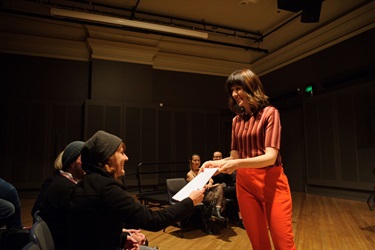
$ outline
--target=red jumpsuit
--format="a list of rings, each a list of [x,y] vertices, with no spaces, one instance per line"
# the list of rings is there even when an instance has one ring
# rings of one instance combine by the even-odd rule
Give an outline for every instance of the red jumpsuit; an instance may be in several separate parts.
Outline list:
[[[265,250],[272,249],[270,242],[268,229],[269,229],[274,247],[277,249],[289,250],[295,248],[292,229],[292,202],[290,190],[287,178],[283,171],[280,152],[274,165],[261,168],[242,168],[237,170],[237,179],[236,181],[238,202],[244,225],[254,250],[260,249]],[[280,150],[281,123],[278,110],[272,106],[268,106],[258,112],[247,120],[243,119],[241,115],[237,115],[233,120],[232,129],[232,142],[231,149],[238,151],[240,158],[250,158],[265,154],[265,147],[272,147]]]

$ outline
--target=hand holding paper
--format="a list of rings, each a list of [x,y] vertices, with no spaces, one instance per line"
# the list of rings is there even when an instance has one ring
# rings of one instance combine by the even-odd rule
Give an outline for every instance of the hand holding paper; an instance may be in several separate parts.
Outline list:
[[[212,177],[217,170],[219,168],[206,168],[204,171],[199,174],[176,194],[171,198],[178,201],[180,201],[184,199],[189,196],[190,193],[194,190],[198,190],[203,188],[211,177]]]

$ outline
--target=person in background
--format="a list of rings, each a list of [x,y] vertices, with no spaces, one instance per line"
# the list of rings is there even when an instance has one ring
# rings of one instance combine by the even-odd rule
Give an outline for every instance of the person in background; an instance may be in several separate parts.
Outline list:
[[[224,194],[225,198],[234,199],[236,199],[236,186],[235,188],[236,180],[236,173],[234,172],[230,175],[222,173],[217,174],[212,177],[213,181],[214,179],[214,184],[219,183],[221,183],[224,187]],[[221,160],[222,158],[222,153],[219,151],[215,151],[213,154],[213,160]]]
[[[218,183],[216,185],[211,177],[209,181],[205,186],[206,190],[205,197],[203,203],[207,206],[213,204],[213,208],[211,214],[212,219],[216,219],[221,221],[225,221],[225,218],[221,214],[225,207],[225,200],[223,190],[223,185]],[[186,181],[189,182],[195,178],[199,174],[199,170],[201,163],[200,156],[197,154],[193,154],[189,160],[190,164],[190,170],[186,176]]]
[[[204,189],[192,191],[190,195],[182,201],[161,210],[152,210],[135,200],[133,196],[128,193],[125,186],[117,179],[125,174],[124,165],[129,159],[125,153],[126,147],[120,138],[105,131],[99,130],[90,138],[85,143],[81,152],[82,167],[87,173],[78,184],[71,196],[70,202],[69,231],[69,236],[65,238],[68,243],[68,249],[116,249],[124,247],[119,239],[123,228],[140,228],[152,231],[158,231],[178,221],[194,212],[194,206],[198,205],[203,199],[204,195]]]
[[[221,160],[222,158],[222,152],[218,151],[215,151],[213,154],[213,160]]]
[[[214,181],[214,183],[221,183],[225,185],[224,190],[224,196],[226,199],[230,199],[235,201],[236,203],[237,204],[236,185],[236,172],[235,170],[232,174],[228,175],[229,174],[220,173],[216,175],[215,174],[212,178]],[[233,216],[237,222],[238,220],[238,226],[244,229],[244,226],[242,221],[242,217],[240,212],[238,206],[236,205],[234,209],[237,214],[237,215]],[[215,151],[213,154],[213,160],[219,160],[223,159],[222,153],[219,151]]]
[[[21,229],[23,228],[21,216],[21,205],[17,189],[13,185],[1,178],[0,179],[0,227],[6,226],[6,230],[15,229]]]
[[[85,173],[82,169],[80,158],[80,151],[82,148],[84,142],[76,141],[69,144],[66,148],[67,151],[64,155],[65,150],[60,153],[54,162],[55,177],[59,178],[59,176],[67,177],[72,176],[71,181],[60,186],[59,191],[63,191],[64,185],[69,191],[72,187],[72,183],[76,184],[80,181]],[[55,178],[48,178],[43,182],[41,190],[34,204],[32,211],[33,217],[36,212],[39,212],[38,216],[45,217],[51,217],[47,221],[56,216],[61,217],[65,216],[66,210],[59,210],[53,207],[52,203],[59,204],[55,197],[50,199],[48,203],[44,202],[43,206],[40,213],[40,205],[45,199],[47,191],[54,179]],[[128,245],[136,246],[140,245],[140,250],[156,249],[147,247],[148,242],[146,237],[139,230],[131,229],[123,229],[124,234],[122,236]],[[60,237],[55,235],[53,236],[56,249],[63,249],[65,246],[58,242],[63,241],[63,236]],[[52,227],[58,227],[62,224],[60,222]],[[49,193],[49,197],[53,197],[53,193]],[[52,231],[57,231],[53,228],[52,228]],[[45,211],[49,209],[53,211]],[[49,215],[45,215],[46,212]],[[58,229],[57,233],[60,233]]]
[[[68,208],[70,196],[76,185],[82,178],[86,172],[82,169],[81,162],[81,150],[84,144],[84,141],[74,141],[66,146],[61,156],[61,170],[57,170],[57,174],[50,183],[48,187],[45,185],[46,190],[45,193],[40,192],[41,200],[39,207],[34,208],[39,211],[39,216],[47,223],[54,241],[55,247],[56,250],[63,249],[67,249],[66,244],[65,246],[68,226],[67,224],[68,218]],[[59,164],[59,156],[55,162],[58,168]]]
[[[236,188],[238,201],[245,228],[254,250],[272,250],[269,236],[270,232],[273,243],[275,249],[286,249],[291,250],[295,249],[292,227],[292,200],[288,180],[284,173],[280,150],[281,123],[279,111],[269,103],[268,98],[264,91],[262,83],[256,74],[247,68],[233,72],[226,81],[226,89],[229,96],[229,107],[236,114],[232,123],[232,137],[230,157],[216,161],[208,161],[203,164],[202,169],[209,167],[219,167],[218,172],[230,174],[236,171]]]
[[[62,156],[64,152],[65,151],[63,151],[59,153],[54,162],[54,174],[53,178],[48,178],[44,180],[42,184],[38,195],[34,203],[33,207],[31,211],[31,216],[34,217],[34,215],[38,212],[39,212],[40,205],[44,199],[47,191],[55,176],[56,176],[60,175],[60,171],[62,168]]]

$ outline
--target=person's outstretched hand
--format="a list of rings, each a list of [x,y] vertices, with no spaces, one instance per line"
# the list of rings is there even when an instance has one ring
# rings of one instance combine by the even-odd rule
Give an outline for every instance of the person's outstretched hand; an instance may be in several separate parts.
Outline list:
[[[204,172],[205,168],[219,168],[226,162],[222,160],[209,160],[211,161],[207,161],[202,164],[199,170],[199,173],[198,174],[202,172]],[[218,170],[217,172],[215,172],[214,176],[220,173],[219,172]]]
[[[194,206],[198,205],[199,204],[203,201],[204,196],[205,188],[203,188],[199,190],[195,190],[190,193],[189,198],[191,198],[194,204]]]

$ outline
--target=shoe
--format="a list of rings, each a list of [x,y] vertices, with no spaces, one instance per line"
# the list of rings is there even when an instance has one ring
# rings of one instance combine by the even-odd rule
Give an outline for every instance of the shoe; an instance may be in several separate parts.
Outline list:
[[[215,208],[214,208],[212,213],[211,216],[212,219],[216,220],[216,219],[220,221],[225,221],[225,219],[221,214],[220,210],[222,209],[218,207],[217,207]]]
[[[245,229],[244,225],[242,220],[239,220],[238,225],[240,228]]]

